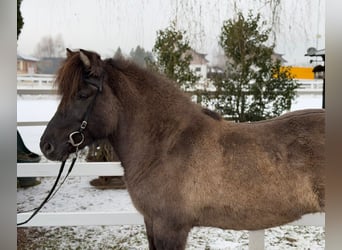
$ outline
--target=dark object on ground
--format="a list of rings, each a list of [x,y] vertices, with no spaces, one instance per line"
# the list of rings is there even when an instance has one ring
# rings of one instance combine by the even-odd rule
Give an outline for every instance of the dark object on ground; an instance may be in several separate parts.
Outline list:
[[[41,160],[41,156],[37,154],[32,152],[26,147],[20,134],[18,130],[17,131],[17,163],[29,163],[38,162]],[[40,184],[40,181],[35,177],[18,177],[17,180],[17,188],[24,188],[34,186]]]
[[[104,190],[105,189],[125,189],[126,187],[125,183],[122,176],[99,176],[99,178],[91,180],[90,183],[90,184],[96,188]]]
[[[97,141],[89,146],[88,154],[86,160],[89,162],[97,162],[120,161],[114,149],[108,140],[105,139]],[[94,187],[102,190],[109,189],[126,189],[125,183],[122,176],[100,176],[96,179],[94,179],[89,183]]]

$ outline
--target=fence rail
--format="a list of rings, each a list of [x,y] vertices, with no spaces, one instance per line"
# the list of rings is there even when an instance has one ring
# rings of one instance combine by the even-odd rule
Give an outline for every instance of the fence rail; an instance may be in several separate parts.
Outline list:
[[[55,79],[55,75],[41,74],[21,74],[17,76],[17,83],[19,87],[18,92],[20,94],[28,94],[32,95],[37,94],[37,95],[42,94],[55,94],[57,89],[53,88],[53,83]],[[304,79],[297,79],[300,88],[296,89],[297,93],[321,93],[323,89],[323,80],[321,79],[308,80]],[[207,91],[212,92],[216,89],[212,83],[211,79],[207,79],[206,84],[199,84],[197,87],[197,91],[203,91],[204,87]],[[28,86],[32,89],[22,89]]]
[[[43,212],[39,213],[30,221],[21,227],[48,226],[95,226],[99,225],[103,226],[124,225],[143,225],[144,223],[143,216],[136,211],[128,212],[116,211],[118,212],[57,212]],[[32,213],[22,213],[17,215],[17,222],[25,221]]]
[[[103,212],[43,212],[39,213],[29,222],[21,227],[50,226],[73,226],[96,225],[135,225],[144,224],[143,217],[136,211],[121,212],[123,211]],[[120,162],[77,162],[70,176],[87,176],[91,175],[102,176],[123,176],[123,171]],[[45,163],[17,163],[17,177],[43,176],[56,176],[59,170],[59,163],[55,163],[49,162]],[[303,226],[307,225],[318,226],[325,226],[325,213],[318,214],[311,214],[305,215],[299,220],[288,224],[295,225]],[[249,250],[259,250],[264,249],[264,230],[249,231]],[[56,90],[49,90],[45,89],[41,90],[33,89],[18,89],[18,94],[56,94]],[[46,126],[47,121],[27,121],[25,122],[17,122],[17,126]],[[29,217],[32,213],[22,213],[17,215],[17,222],[21,222]]]
[[[19,84],[22,83],[28,83],[41,85],[45,84],[52,85],[54,81],[55,77],[55,75],[49,74],[17,74],[17,81]]]
[[[321,79],[317,79],[319,80],[302,80],[298,81],[299,85],[299,88],[295,91],[298,93],[322,93],[323,89],[323,80]]]
[[[123,169],[120,162],[76,162],[72,171],[69,176],[93,176],[91,175],[98,176],[123,176]],[[17,163],[17,177],[30,177],[34,176],[47,177],[57,176],[60,167],[60,163],[50,162],[45,163]],[[62,174],[62,175],[66,175],[66,168]],[[66,167],[72,163],[66,162]]]
[[[22,122],[17,122],[17,126],[21,127],[22,126],[46,126],[48,123],[48,121],[20,121]]]
[[[23,88],[21,89],[17,89],[17,94],[22,95],[53,95],[57,94],[57,89],[53,88],[43,88],[39,89],[35,88],[27,89],[29,88]]]

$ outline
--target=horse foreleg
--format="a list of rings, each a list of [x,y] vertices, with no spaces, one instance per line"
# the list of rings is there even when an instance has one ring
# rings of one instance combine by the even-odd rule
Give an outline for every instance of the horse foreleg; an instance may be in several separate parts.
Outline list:
[[[153,239],[152,241],[155,247],[149,249],[166,250],[184,250],[186,245],[188,234],[191,228],[192,227],[177,224],[177,222],[165,220],[153,220]]]
[[[154,243],[153,229],[153,225],[152,220],[146,217],[144,217],[144,220],[146,229],[147,237],[149,245],[149,250],[156,250],[156,247]]]

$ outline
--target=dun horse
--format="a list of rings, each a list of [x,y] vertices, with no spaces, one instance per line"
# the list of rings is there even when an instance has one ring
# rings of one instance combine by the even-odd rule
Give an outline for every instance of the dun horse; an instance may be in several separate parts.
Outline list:
[[[75,52],[68,50],[66,59],[59,70],[56,80],[62,99],[57,111],[49,123],[41,139],[40,145],[43,153],[48,159],[61,161],[65,159],[78,148],[83,148],[96,140],[108,138],[122,162],[127,189],[136,208],[144,217],[150,249],[184,249],[189,231],[195,226],[208,226],[238,230],[256,230],[277,226],[298,219],[304,214],[324,211],[324,126],[325,114],[323,110],[308,110],[292,112],[267,121],[239,124],[225,121],[217,114],[195,104],[169,80],[162,76],[140,68],[129,61],[110,59],[102,60],[99,55],[93,52],[82,50]]]

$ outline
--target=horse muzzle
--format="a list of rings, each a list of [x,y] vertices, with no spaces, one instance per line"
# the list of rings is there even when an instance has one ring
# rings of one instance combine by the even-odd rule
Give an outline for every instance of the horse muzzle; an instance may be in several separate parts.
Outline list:
[[[68,143],[63,143],[64,146],[63,147],[57,146],[60,144],[56,144],[52,141],[44,139],[41,139],[40,144],[40,148],[45,157],[50,160],[57,161],[63,161],[67,159],[72,152],[74,148]]]

